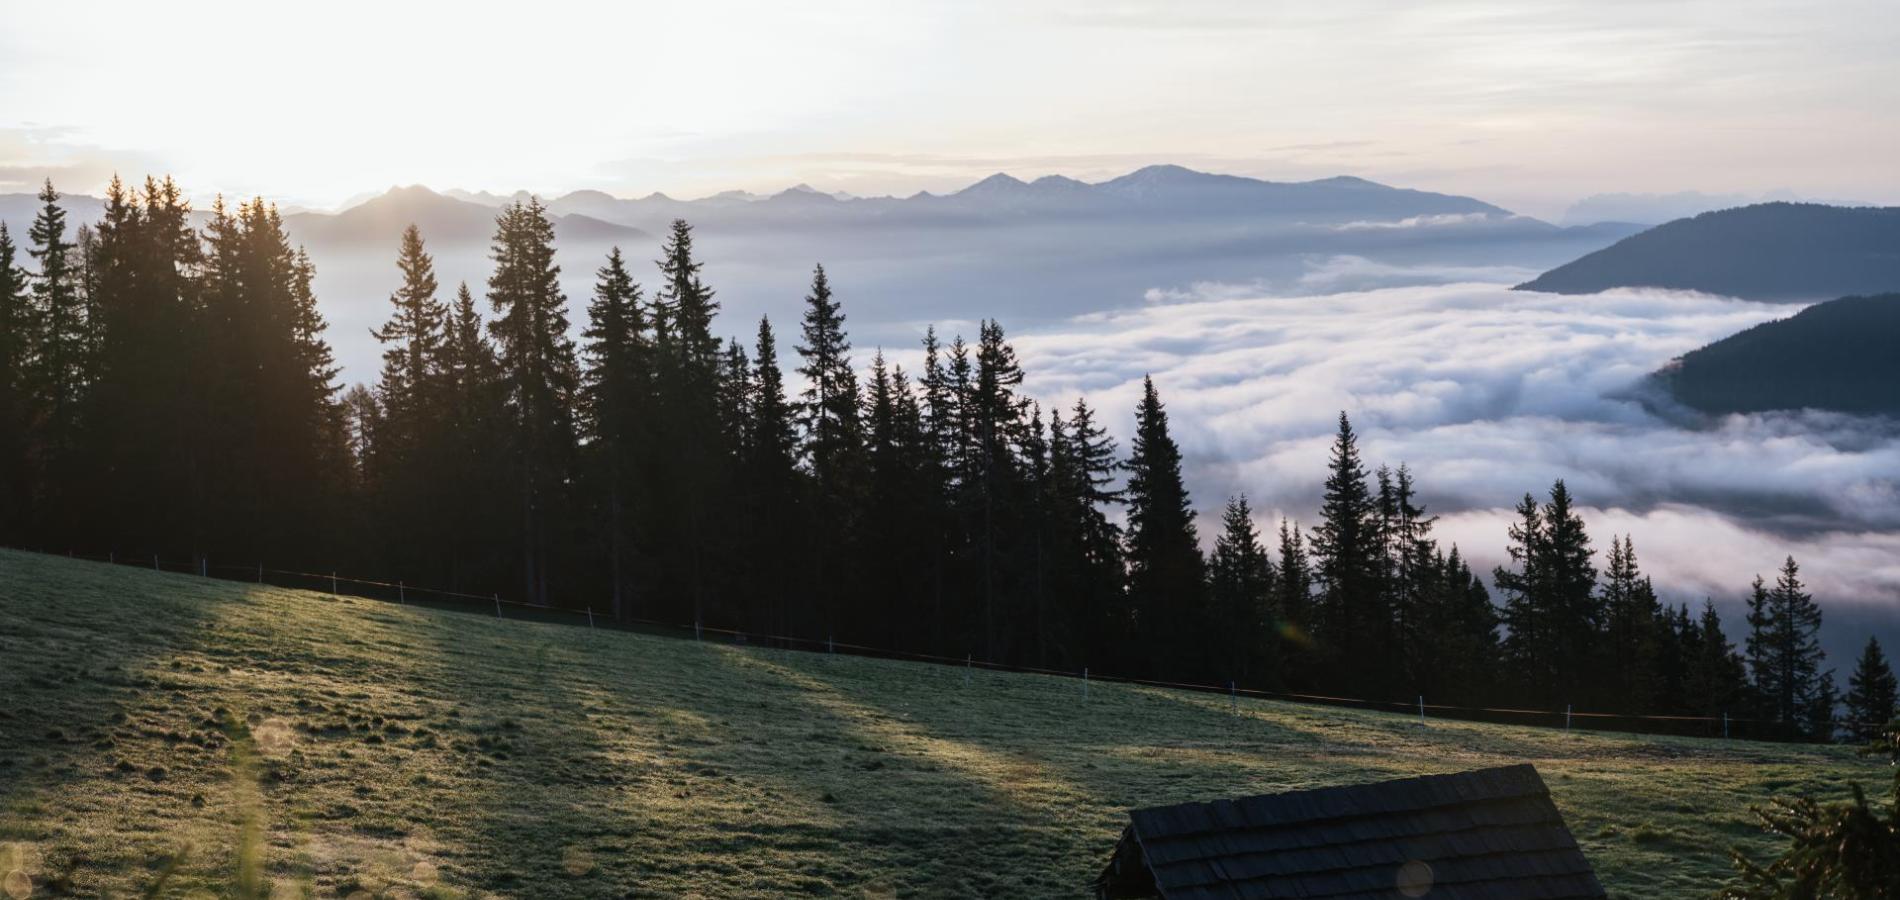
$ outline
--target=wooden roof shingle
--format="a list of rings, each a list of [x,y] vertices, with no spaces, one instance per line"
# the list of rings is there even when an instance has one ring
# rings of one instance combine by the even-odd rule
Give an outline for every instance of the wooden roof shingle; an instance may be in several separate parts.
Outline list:
[[[1454,900],[1582,900],[1606,896],[1533,766],[1518,765],[1453,774],[1135,810],[1109,864],[1094,886],[1101,898],[1162,897],[1171,900],[1238,900],[1242,898],[1428,898]]]

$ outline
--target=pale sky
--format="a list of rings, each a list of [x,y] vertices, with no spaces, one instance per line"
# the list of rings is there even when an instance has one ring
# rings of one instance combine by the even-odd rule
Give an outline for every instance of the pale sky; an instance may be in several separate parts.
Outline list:
[[[192,192],[261,193],[289,203],[325,206],[397,183],[551,194],[586,187],[631,196],[658,190],[686,198],[729,188],[776,190],[797,182],[861,194],[953,189],[995,171],[1102,179],[1154,161],[1283,180],[1351,174],[1402,186],[1469,194],[1533,215],[1553,216],[1579,197],[1600,192],[1793,192],[1832,199],[1900,204],[1900,12],[1893,0],[1476,2],[1141,0],[1070,2],[940,0],[455,3],[7,2],[0,31],[0,191],[26,190],[49,173],[68,191],[97,191],[109,174],[175,173]]]

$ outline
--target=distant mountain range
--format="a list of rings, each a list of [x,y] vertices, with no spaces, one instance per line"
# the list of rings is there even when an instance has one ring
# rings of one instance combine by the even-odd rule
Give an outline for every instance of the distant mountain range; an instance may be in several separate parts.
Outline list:
[[[1204,284],[1229,284],[1267,293],[1317,293],[1464,280],[1517,280],[1633,233],[1633,225],[1562,228],[1468,197],[1397,188],[1353,177],[1277,183],[1163,165],[1092,183],[1057,175],[1025,180],[999,173],[953,193],[869,198],[824,193],[803,184],[771,195],[732,191],[687,201],[656,194],[631,199],[583,190],[544,200],[554,218],[562,280],[577,323],[604,255],[616,245],[636,264],[636,278],[649,281],[661,236],[675,217],[692,222],[708,280],[718,290],[724,331],[748,334],[762,314],[784,321],[795,314],[815,263],[823,262],[851,312],[853,340],[864,347],[914,347],[925,322],[955,329],[977,317],[1002,315],[1012,329],[1031,328],[1086,313],[1141,306],[1154,291],[1188,291]],[[369,196],[339,212],[286,212],[291,239],[307,247],[317,266],[316,288],[347,378],[374,370],[378,349],[368,333],[384,319],[399,275],[394,263],[400,229],[413,222],[421,228],[445,291],[464,280],[480,293],[493,265],[486,256],[499,206],[530,195],[440,191],[412,185]],[[0,195],[0,217],[23,235],[39,204],[31,194]],[[98,198],[67,196],[73,224],[98,219]]]
[[[1519,285],[1519,289],[1568,294],[1592,293],[1616,287],[1651,287],[1700,291],[1763,301],[1802,301],[1900,290],[1900,207],[1843,207],[1776,202],[1701,214],[1643,231]]]
[[[1678,401],[1700,411],[1719,414],[1794,409],[1812,409],[1900,417],[1900,323],[1900,293],[1842,298],[1814,305],[1789,318],[1765,323],[1688,353],[1654,376]]]
[[[695,200],[680,200],[658,193],[628,200],[596,191],[578,191],[544,201],[550,210],[654,231],[675,217],[709,227],[831,226],[836,227],[983,223],[1027,219],[1155,217],[1166,219],[1240,218],[1331,225],[1360,221],[1386,221],[1421,216],[1475,215],[1509,217],[1509,211],[1471,198],[1389,187],[1359,178],[1341,177],[1302,182],[1279,182],[1200,172],[1173,165],[1155,165],[1095,184],[1057,175],[1026,181],[1000,172],[950,194],[919,193],[906,197],[859,197],[821,192],[803,184],[770,195],[730,191]],[[526,198],[527,194],[502,195],[451,190],[444,193],[461,200],[491,206]]]
[[[420,186],[398,187],[337,213],[301,212],[285,216],[285,223],[294,240],[314,246],[395,246],[403,229],[415,223],[429,242],[450,244],[487,243],[495,232],[496,207],[440,194]],[[652,235],[643,230],[581,214],[555,211],[553,218],[557,241],[588,244],[616,241],[630,242],[652,239]]]

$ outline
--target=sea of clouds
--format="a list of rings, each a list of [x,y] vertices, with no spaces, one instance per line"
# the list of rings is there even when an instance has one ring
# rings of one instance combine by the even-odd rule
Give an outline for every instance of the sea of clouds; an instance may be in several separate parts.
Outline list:
[[[1757,571],[1770,576],[1785,555],[1794,554],[1824,605],[1861,613],[1900,602],[1900,426],[1882,421],[1814,412],[1705,418],[1675,407],[1645,384],[1647,375],[1688,350],[1797,309],[1687,292],[1621,290],[1578,297],[1514,291],[1502,280],[1336,290],[1331,278],[1372,276],[1350,258],[1316,262],[1317,282],[1298,295],[1274,295],[1263,285],[1206,285],[1150,292],[1145,308],[1089,315],[1014,338],[1037,398],[1066,407],[1080,393],[1102,410],[1125,448],[1143,375],[1154,377],[1186,457],[1189,481],[1207,533],[1226,497],[1245,491],[1269,528],[1283,515],[1311,525],[1339,412],[1350,414],[1369,464],[1410,465],[1441,535],[1487,568],[1501,561],[1513,505],[1528,492],[1542,497],[1555,479],[1563,478],[1579,500],[1599,549],[1615,534],[1632,534],[1642,564],[1672,603],[1711,597],[1732,609]],[[1835,631],[1835,661],[1854,637]]]

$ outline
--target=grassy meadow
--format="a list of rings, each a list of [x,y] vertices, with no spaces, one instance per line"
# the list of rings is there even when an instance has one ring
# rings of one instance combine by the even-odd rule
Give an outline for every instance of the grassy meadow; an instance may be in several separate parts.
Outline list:
[[[1444,721],[1243,699],[1233,712],[1226,697],[1096,682],[1085,701],[1075,680],[744,647],[515,621],[0,550],[0,864],[9,896],[356,898],[689,896],[1080,897],[1105,861],[1130,807],[1355,782],[1524,761],[1536,764],[1613,897],[1703,898],[1728,877],[1727,847],[1770,850],[1745,808],[1778,792],[1844,798],[1853,782],[1879,786],[1886,770],[1846,749],[1584,733]]]

